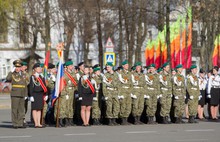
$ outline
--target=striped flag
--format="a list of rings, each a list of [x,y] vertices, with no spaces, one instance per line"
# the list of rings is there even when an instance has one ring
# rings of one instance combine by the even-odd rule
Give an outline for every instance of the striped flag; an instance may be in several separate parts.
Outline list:
[[[213,66],[219,66],[220,64],[220,34],[215,40],[214,45],[214,49],[212,57],[212,60]]]
[[[192,8],[190,7],[188,11],[189,22],[188,29],[188,34],[187,45],[188,43],[187,48],[187,57],[186,68],[190,68],[192,60]]]
[[[45,81],[47,81],[47,75],[48,65],[50,57],[50,51],[48,50],[46,54],[44,65],[44,71],[43,72]]]

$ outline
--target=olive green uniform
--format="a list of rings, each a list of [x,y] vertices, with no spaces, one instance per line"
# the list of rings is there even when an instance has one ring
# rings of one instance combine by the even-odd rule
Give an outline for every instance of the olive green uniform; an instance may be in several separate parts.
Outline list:
[[[23,120],[25,116],[25,110],[24,105],[25,101],[24,98],[27,94],[27,84],[25,78],[22,76],[25,75],[21,72],[22,73],[13,72],[9,72],[8,76],[6,78],[7,81],[11,82],[12,86],[11,95],[11,109],[12,123],[14,127],[22,127],[23,125]]]

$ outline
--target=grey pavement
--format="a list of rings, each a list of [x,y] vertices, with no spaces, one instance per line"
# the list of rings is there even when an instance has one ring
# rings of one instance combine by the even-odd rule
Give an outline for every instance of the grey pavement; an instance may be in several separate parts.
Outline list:
[[[0,93],[0,109],[10,109],[11,108],[11,104],[10,95],[9,93]]]
[[[219,142],[220,134],[220,122],[201,122],[198,124],[176,124],[164,125],[160,124],[156,125],[140,125],[118,126],[98,126],[84,127],[78,126],[63,128],[48,127],[46,128],[37,128],[30,127],[26,129],[12,129],[11,124],[10,109],[0,109],[0,142]]]

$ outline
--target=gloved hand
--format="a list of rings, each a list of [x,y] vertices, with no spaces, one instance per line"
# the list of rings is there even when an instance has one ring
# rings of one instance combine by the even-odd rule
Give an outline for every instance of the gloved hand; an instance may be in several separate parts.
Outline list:
[[[210,93],[209,95],[208,93],[207,98],[209,98],[210,100],[211,96]]]
[[[170,94],[171,98],[173,97],[172,93],[171,96]]]
[[[51,79],[54,83],[56,80],[56,79],[55,75],[51,75]]]
[[[105,99],[106,102],[108,99],[108,97],[103,98]]]
[[[164,96],[161,94],[158,96],[161,98]]]
[[[28,98],[29,97],[25,97],[24,100],[27,100]]]
[[[145,100],[146,99],[149,99],[151,97],[148,95],[144,95]]]
[[[30,102],[34,102],[34,97],[32,96],[29,98]]]
[[[92,84],[95,84],[96,82],[93,78],[91,81]]]
[[[93,97],[93,100],[96,101],[98,100],[97,97]]]
[[[66,95],[66,100],[70,99],[69,98],[69,95]]]
[[[202,96],[203,95],[199,95],[198,100],[201,100]]]
[[[125,96],[121,95],[121,99],[124,99],[124,97]]]
[[[14,72],[16,68],[17,67],[13,67],[11,71],[12,72]]]
[[[79,97],[79,100],[82,100],[82,97]]]
[[[48,96],[47,95],[44,97],[44,101],[47,101],[48,100]]]
[[[175,96],[175,99],[178,100],[180,98],[177,96]]]
[[[194,98],[194,96],[190,96],[190,100],[193,100]]]
[[[89,78],[85,75],[84,75],[81,77],[85,80],[87,80]]]
[[[137,99],[137,96],[132,94],[131,95],[133,96],[130,96],[134,99]]]
[[[157,95],[157,99],[161,98],[160,97],[160,95]]]
[[[39,74],[38,73],[33,74],[36,75],[34,76],[38,78],[39,76]]]

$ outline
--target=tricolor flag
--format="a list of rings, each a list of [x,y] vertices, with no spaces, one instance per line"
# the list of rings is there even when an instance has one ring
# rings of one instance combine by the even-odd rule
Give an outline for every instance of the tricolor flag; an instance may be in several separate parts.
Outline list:
[[[62,60],[60,57],[59,65],[58,67],[56,81],[55,86],[52,97],[52,106],[53,106],[56,100],[59,96],[59,95],[63,89],[65,85],[64,74],[64,69]]]
[[[45,81],[47,81],[47,75],[48,65],[50,57],[50,51],[48,50],[46,54],[44,65],[44,71],[43,72]]]

